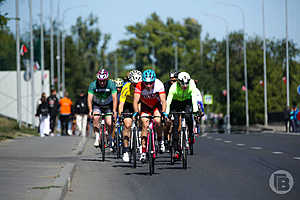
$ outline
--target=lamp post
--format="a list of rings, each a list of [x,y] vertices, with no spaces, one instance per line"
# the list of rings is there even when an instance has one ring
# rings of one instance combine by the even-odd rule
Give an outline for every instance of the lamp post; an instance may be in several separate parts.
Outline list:
[[[265,21],[264,16],[265,18],[264,13],[264,0],[262,0],[262,17],[263,23],[262,21],[263,27],[263,52],[264,56],[263,54],[264,64],[264,106],[265,110],[264,115],[265,119],[264,123],[266,127],[268,124],[267,107],[267,85],[266,68],[266,49],[265,32]]]
[[[246,122],[246,127],[248,130],[249,126],[249,111],[248,106],[249,108],[248,99],[248,88],[247,71],[247,58],[246,49],[246,45],[245,32],[246,34],[245,27],[245,15],[243,10],[240,6],[233,4],[220,2],[218,3],[222,4],[226,6],[229,6],[237,8],[240,10],[242,16],[243,26],[243,44],[244,62],[244,82],[246,90],[245,91],[245,104]]]
[[[65,38],[64,34],[65,30],[64,24],[65,16],[67,13],[67,12],[71,11],[71,10],[76,8],[87,7],[87,5],[79,5],[81,6],[77,6],[65,9],[63,12],[62,25],[63,25],[62,38],[62,92],[64,95],[65,89]]]
[[[169,35],[174,39],[175,45],[175,50],[174,63],[174,67],[175,71],[178,71],[178,45],[176,39],[176,37],[172,34],[168,32],[164,32],[160,31],[157,33]]]
[[[227,95],[227,128],[226,126],[227,133],[230,133],[231,126],[230,123],[230,87],[229,70],[229,37],[228,28],[229,24],[227,20],[224,18],[220,16],[206,13],[204,15],[217,18],[223,21],[225,25],[226,29],[226,77]]]

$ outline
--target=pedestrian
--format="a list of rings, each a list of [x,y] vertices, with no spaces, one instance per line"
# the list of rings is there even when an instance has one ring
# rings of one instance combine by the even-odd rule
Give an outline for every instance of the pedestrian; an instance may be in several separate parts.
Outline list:
[[[72,103],[71,99],[68,98],[68,92],[65,92],[64,97],[59,100],[60,109],[60,113],[61,129],[61,135],[68,135],[68,125],[72,115]],[[69,135],[72,135],[72,132],[69,132]]]
[[[76,120],[76,131],[78,131],[83,137],[87,137],[86,136],[87,121],[88,115],[87,97],[84,92],[84,91],[80,91],[80,93],[76,100],[75,105],[74,111]]]
[[[293,106],[291,111],[290,114],[290,120],[292,128],[292,132],[296,132],[297,130],[297,116],[299,112],[298,108],[297,107],[296,102],[293,102]]]
[[[40,124],[39,127],[39,132],[41,137],[48,136],[50,131],[50,111],[49,106],[47,102],[46,94],[44,93],[43,93],[41,98],[41,102],[38,106],[36,116],[39,117]]]
[[[289,123],[290,123],[290,109],[288,105],[284,110],[283,113],[283,119],[285,124],[285,128],[286,132],[289,132],[290,131],[290,127],[291,127]]]
[[[50,123],[51,135],[54,135],[54,133],[56,125],[56,119],[58,114],[59,108],[59,101],[56,95],[56,91],[53,87],[51,90],[51,95],[47,98],[48,106],[49,104],[50,114]]]

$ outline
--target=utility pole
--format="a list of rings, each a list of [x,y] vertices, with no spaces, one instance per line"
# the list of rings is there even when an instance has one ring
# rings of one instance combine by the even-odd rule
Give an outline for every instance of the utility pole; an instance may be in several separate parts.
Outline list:
[[[35,93],[34,72],[33,68],[34,64],[34,53],[33,38],[32,21],[32,0],[29,0],[30,18],[30,62],[31,80],[31,96],[32,94],[31,98],[32,108],[31,112],[32,116],[32,127],[34,130],[35,126]]]
[[[21,78],[20,55],[20,35],[19,16],[19,0],[16,0],[16,53],[17,71],[17,113],[18,127],[21,128],[22,120],[22,106],[21,89]]]
[[[40,0],[40,8],[41,12],[40,16],[41,30],[41,78],[42,84],[41,93],[45,92],[44,91],[44,37],[43,24],[44,26],[43,21],[43,0]]]
[[[264,0],[262,0],[262,13],[263,17],[262,15],[263,23],[263,51],[264,67],[264,106],[265,110],[264,114],[265,118],[265,122],[264,123],[266,127],[268,124],[267,107],[267,79],[266,75],[267,71],[266,70],[266,49],[265,32],[265,21],[264,16],[265,18],[264,13]]]
[[[59,21],[59,3],[58,1],[57,10],[57,57],[56,55],[57,62],[57,82],[58,92],[58,96],[61,97],[64,95],[62,94],[61,93],[61,74],[60,57],[60,38]]]
[[[50,54],[51,70],[50,68],[51,74],[51,87],[54,87],[55,86],[54,79],[54,53],[53,36],[53,16],[52,18],[53,12],[53,7],[52,0],[50,0],[50,13],[51,11],[50,18]]]

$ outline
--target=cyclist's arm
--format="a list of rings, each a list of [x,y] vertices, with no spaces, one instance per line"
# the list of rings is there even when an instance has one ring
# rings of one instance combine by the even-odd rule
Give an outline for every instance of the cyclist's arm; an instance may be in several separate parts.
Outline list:
[[[166,102],[166,113],[169,114],[170,110],[170,106],[172,102],[174,94],[176,91],[176,84],[174,84],[170,87]]]
[[[140,94],[139,93],[135,93],[134,95],[133,106],[134,112],[139,112],[139,108],[138,103],[140,99]]]
[[[117,111],[117,104],[118,100],[117,97],[117,93],[113,93],[112,95],[113,103],[113,112],[116,113]]]
[[[162,106],[162,112],[166,112],[166,94],[164,93],[160,93],[159,95]]]
[[[118,109],[119,115],[120,117],[121,115],[121,114],[123,111],[125,102],[120,101]]]
[[[89,93],[88,94],[88,105],[89,113],[93,112],[92,111],[92,104],[93,94]]]

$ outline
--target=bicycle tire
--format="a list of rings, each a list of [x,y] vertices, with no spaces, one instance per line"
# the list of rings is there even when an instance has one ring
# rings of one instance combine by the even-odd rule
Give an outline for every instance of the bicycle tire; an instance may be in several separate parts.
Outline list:
[[[174,165],[175,162],[174,157],[175,149],[173,145],[173,135],[172,133],[170,140],[170,145],[169,143],[170,147],[169,145],[170,157],[170,164],[173,165]]]
[[[148,161],[149,169],[149,173],[151,177],[153,173],[154,173],[153,168],[153,159],[152,150],[153,152],[152,147],[152,131],[150,130],[148,134],[149,134],[149,142],[148,151],[149,163]]]
[[[194,141],[195,137],[194,139],[194,134],[192,134],[189,141],[190,141],[189,144],[190,151],[190,155],[193,155],[194,153],[193,149]]]
[[[120,141],[120,135],[119,131],[120,133],[120,128],[117,128],[116,134],[117,132],[116,137],[116,147],[117,155],[117,159],[120,159],[121,158],[121,154]]]
[[[102,131],[101,136],[101,145],[102,157],[102,161],[105,161],[105,137],[104,128],[102,125],[101,131],[102,129],[101,133]]]
[[[133,138],[132,145],[133,143],[132,150],[132,154],[133,164],[133,168],[136,168],[136,162],[137,154],[136,156],[137,152],[137,134],[136,136],[137,132],[136,127],[134,127],[132,132],[133,136]]]
[[[186,135],[185,131],[186,133],[185,129],[184,131],[182,131],[183,136],[182,137],[182,165],[183,169],[187,169],[187,154],[186,141],[186,137],[185,133]]]

